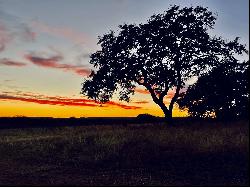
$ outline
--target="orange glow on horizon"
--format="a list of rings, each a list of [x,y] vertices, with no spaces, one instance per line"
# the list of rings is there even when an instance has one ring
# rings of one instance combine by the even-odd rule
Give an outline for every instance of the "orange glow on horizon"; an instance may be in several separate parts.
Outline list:
[[[143,100],[138,100],[139,96],[138,95],[136,100],[130,103],[117,101],[110,101],[106,103],[101,104],[93,100],[87,99],[83,97],[76,97],[50,96],[36,93],[28,92],[22,92],[3,92],[0,96],[0,117],[12,117],[16,116],[39,117],[61,117],[65,118],[70,117],[134,117],[140,114],[144,113],[148,113],[157,116],[164,116],[160,108],[150,99],[150,95],[145,96]],[[181,111],[175,106],[173,113],[173,117],[183,117],[187,116],[187,111]],[[169,104],[168,99],[167,99],[165,104]]]
[[[152,115],[157,116],[164,117],[163,113],[157,105],[153,103],[146,104],[146,106],[139,109],[126,109],[119,107],[115,106],[101,107],[100,106],[92,107],[84,106],[86,107],[74,106],[63,106],[43,104],[31,103],[24,102],[20,101],[16,101],[6,102],[0,101],[0,117],[13,117],[17,116],[36,117],[58,117],[62,118],[75,117],[135,117],[140,114],[144,113],[148,113]],[[173,113],[173,117],[186,117],[188,112],[181,112],[178,108],[174,108]]]

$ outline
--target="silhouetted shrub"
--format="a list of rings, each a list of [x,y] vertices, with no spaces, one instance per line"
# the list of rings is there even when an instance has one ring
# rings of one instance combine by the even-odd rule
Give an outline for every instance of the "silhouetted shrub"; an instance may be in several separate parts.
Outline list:
[[[137,119],[137,120],[145,122],[153,122],[157,120],[157,117],[146,113],[147,114],[140,114],[136,117]]]

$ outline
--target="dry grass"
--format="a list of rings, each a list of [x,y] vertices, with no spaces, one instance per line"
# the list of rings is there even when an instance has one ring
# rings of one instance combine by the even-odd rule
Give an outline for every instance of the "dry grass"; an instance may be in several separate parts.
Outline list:
[[[76,185],[136,185],[140,184],[153,185],[246,185],[248,181],[247,173],[248,169],[249,137],[249,130],[248,121],[242,121],[231,124],[214,124],[215,122],[204,124],[200,122],[174,127],[169,127],[157,124],[152,124],[120,126],[110,125],[101,126],[71,127],[16,129],[10,129],[0,130],[0,185],[8,184],[47,185],[71,184]],[[17,177],[14,181],[12,177]]]

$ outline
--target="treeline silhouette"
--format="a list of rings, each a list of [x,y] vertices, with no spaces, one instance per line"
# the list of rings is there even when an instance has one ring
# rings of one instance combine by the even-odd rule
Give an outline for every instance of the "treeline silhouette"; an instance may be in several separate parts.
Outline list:
[[[65,127],[88,126],[104,125],[121,126],[126,126],[135,125],[139,127],[147,125],[157,125],[157,124],[161,126],[165,124],[165,117],[158,117],[146,114],[140,114],[136,117],[101,117],[77,118],[73,117],[69,118],[64,118],[42,117],[0,117],[0,129],[5,129],[28,128],[44,128]],[[185,126],[205,126],[218,125],[216,126],[225,125],[229,125],[234,123],[225,123],[225,121],[212,118],[206,118],[200,119],[202,118],[188,117],[174,117],[174,127]],[[233,122],[233,120],[230,121]]]
[[[67,118],[63,118],[43,117],[4,117],[0,118],[0,129],[11,128],[20,128],[53,127],[73,126],[102,125],[117,125],[117,126],[121,125],[125,126],[128,124],[138,123],[153,122],[163,122],[164,120],[163,118],[157,117],[147,118],[149,117],[101,117],[79,118],[73,118],[75,117]]]

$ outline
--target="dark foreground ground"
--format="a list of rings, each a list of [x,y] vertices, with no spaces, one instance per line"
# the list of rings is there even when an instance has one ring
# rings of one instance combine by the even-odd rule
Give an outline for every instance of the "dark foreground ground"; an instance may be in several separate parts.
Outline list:
[[[222,185],[226,186],[230,185],[245,186],[249,184],[248,172],[249,162],[248,156],[249,152],[249,121],[230,122],[224,123],[212,121],[191,121],[179,120],[174,127],[167,127],[160,122],[154,123],[121,123],[121,125],[111,124],[63,127],[56,127],[50,128],[46,127],[26,128],[0,129],[0,185],[87,185],[162,185],[166,186],[171,185],[177,186],[188,185]]]

